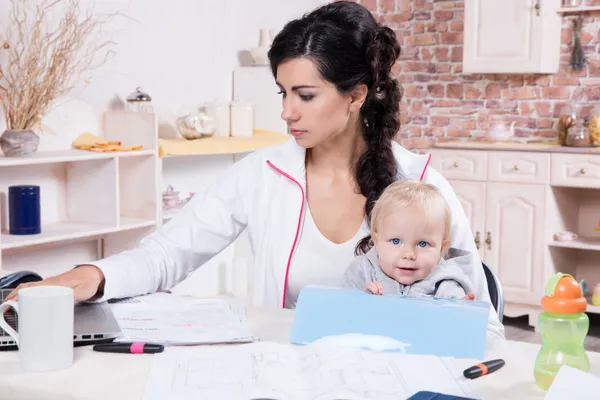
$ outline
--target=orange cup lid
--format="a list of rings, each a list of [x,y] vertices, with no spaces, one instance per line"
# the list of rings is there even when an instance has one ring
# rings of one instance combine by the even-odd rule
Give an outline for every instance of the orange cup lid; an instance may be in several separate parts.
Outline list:
[[[550,277],[547,283],[544,296],[541,301],[542,309],[547,312],[559,314],[575,314],[587,311],[587,301],[584,296],[580,285],[572,276],[567,274],[557,273]]]

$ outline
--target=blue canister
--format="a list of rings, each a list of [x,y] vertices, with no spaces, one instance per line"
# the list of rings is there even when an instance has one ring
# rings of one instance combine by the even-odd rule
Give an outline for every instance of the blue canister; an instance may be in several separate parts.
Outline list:
[[[8,192],[9,214],[9,233],[13,235],[24,235],[37,234],[41,233],[41,216],[40,193],[40,187],[35,185],[17,185],[15,186],[10,186]]]

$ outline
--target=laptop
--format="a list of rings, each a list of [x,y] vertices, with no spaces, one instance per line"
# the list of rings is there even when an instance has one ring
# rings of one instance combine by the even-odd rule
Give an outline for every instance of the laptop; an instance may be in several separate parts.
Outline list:
[[[73,338],[75,347],[100,343],[110,342],[121,335],[121,330],[107,302],[100,303],[77,303],[74,308],[74,336]],[[13,338],[0,328],[0,351],[17,350],[18,348]],[[11,308],[4,316],[9,325],[18,332],[18,320],[17,315]],[[0,289],[0,303],[10,294],[10,292],[14,289]]]

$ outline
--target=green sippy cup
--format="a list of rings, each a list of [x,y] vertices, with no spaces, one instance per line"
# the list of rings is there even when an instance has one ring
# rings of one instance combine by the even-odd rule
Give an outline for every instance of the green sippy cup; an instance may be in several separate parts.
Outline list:
[[[590,366],[588,357],[584,349],[584,340],[589,330],[589,318],[585,312],[587,308],[587,302],[578,283],[571,275],[559,273],[552,276],[546,285],[545,294],[541,302],[543,311],[539,316],[539,330],[542,336],[542,344],[535,361],[534,374],[536,383],[542,390],[548,390],[562,365],[566,365],[589,373]]]

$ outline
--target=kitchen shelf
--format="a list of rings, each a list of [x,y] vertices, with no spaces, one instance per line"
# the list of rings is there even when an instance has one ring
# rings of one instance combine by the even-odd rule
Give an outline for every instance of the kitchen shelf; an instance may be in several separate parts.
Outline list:
[[[579,238],[572,241],[554,241],[549,244],[549,246],[555,247],[576,249],[596,251],[600,251],[600,238]]]
[[[255,130],[253,137],[214,137],[192,141],[159,139],[156,115],[149,113],[138,113],[121,110],[109,110],[102,115],[102,137],[107,140],[142,145],[144,149],[135,151],[101,153],[75,149],[40,151],[21,157],[0,157],[0,276],[26,268],[46,277],[65,271],[78,263],[87,262],[110,256],[138,245],[142,239],[169,220],[179,209],[162,212],[162,193],[169,184],[175,186],[185,198],[226,170],[249,152],[286,142],[291,137],[287,134]],[[40,185],[41,206],[41,233],[36,235],[9,235],[8,188],[13,185]],[[215,261],[202,268],[200,280],[216,287],[222,276],[220,260]]]
[[[97,224],[70,222],[55,223],[42,226],[42,233],[34,235],[11,235],[6,232],[2,232],[0,242],[0,249],[4,251],[45,244],[65,242],[75,240],[83,240],[112,233],[133,229],[155,225],[156,221],[145,221],[140,219],[130,218],[124,218],[119,226],[112,226]]]
[[[600,11],[600,6],[583,6],[579,7],[564,7],[557,10],[558,13],[563,14],[568,14],[583,13],[587,12]]]
[[[178,156],[203,155],[236,154],[250,152],[264,148],[284,143],[291,137],[287,134],[257,130],[255,130],[253,136],[249,137],[222,137],[216,136],[194,140],[178,139],[159,139],[159,155],[162,157],[173,157]]]
[[[83,161],[132,157],[151,156],[156,154],[156,150],[142,150],[123,152],[109,152],[101,153],[83,150],[71,149],[70,150],[48,151],[38,152],[19,157],[8,157],[0,156],[0,167],[7,167],[29,165],[49,164],[58,163]]]

